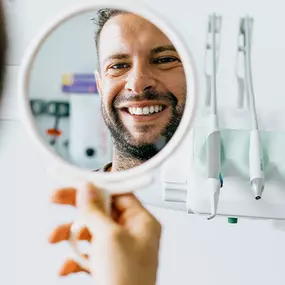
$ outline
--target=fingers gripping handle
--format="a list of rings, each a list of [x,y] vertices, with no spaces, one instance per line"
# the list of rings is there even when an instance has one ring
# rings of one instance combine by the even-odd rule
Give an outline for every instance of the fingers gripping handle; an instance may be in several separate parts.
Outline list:
[[[77,244],[77,238],[80,232],[82,227],[84,226],[83,223],[80,223],[79,220],[73,223],[70,230],[70,235],[69,240],[71,247],[73,255],[72,258],[77,264],[85,270],[90,271],[89,261],[88,258],[87,258],[81,254]]]
[[[70,232],[69,242],[72,250],[73,256],[73,260],[78,263],[79,266],[86,270],[90,272],[91,270],[90,266],[89,259],[84,256],[80,251],[78,245],[78,237],[83,227],[84,227],[88,228],[91,233],[93,232],[93,228],[91,230],[89,220],[92,219],[92,215],[88,215],[90,214],[86,212],[80,212],[81,218],[77,220],[72,224]],[[110,194],[106,191],[101,190],[103,202],[104,202],[104,209],[109,216],[111,213],[111,198]],[[95,227],[94,226],[94,221],[92,221],[92,227]]]

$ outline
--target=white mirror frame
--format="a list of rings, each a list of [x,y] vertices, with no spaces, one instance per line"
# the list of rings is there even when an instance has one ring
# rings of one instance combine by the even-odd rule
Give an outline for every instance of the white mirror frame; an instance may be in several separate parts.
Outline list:
[[[55,17],[53,21],[46,27],[42,31],[35,39],[27,50],[23,58],[19,76],[18,95],[19,109],[21,120],[33,141],[38,147],[52,158],[54,162],[68,173],[89,179],[92,174],[92,180],[99,182],[115,183],[137,179],[145,174],[148,174],[163,163],[168,157],[174,153],[192,126],[195,114],[198,95],[196,68],[192,54],[180,35],[178,33],[166,20],[155,12],[139,3],[126,1],[109,0],[107,3],[103,0],[99,0],[94,4],[86,4],[80,5]],[[106,8],[124,10],[138,15],[151,22],[163,31],[174,45],[180,55],[186,76],[187,94],[191,94],[186,99],[186,104],[183,116],[179,126],[172,138],[164,148],[153,158],[139,166],[123,171],[111,173],[93,172],[72,165],[62,159],[50,148],[39,134],[30,108],[29,97],[29,90],[30,74],[33,63],[40,49],[49,35],[64,22],[79,14],[93,10],[101,9]]]

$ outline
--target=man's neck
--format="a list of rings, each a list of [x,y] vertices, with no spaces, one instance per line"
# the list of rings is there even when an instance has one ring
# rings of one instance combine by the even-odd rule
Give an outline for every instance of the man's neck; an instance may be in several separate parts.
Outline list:
[[[121,171],[125,170],[138,166],[143,163],[143,161],[129,157],[121,152],[114,148],[113,151],[112,167],[111,172]]]

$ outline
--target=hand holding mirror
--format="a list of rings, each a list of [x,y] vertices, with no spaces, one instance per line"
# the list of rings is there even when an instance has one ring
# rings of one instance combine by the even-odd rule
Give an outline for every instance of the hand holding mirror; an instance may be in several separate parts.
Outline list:
[[[120,3],[111,4],[99,3],[95,5],[83,5],[69,11],[58,17],[36,38],[25,55],[20,74],[19,95],[20,110],[24,124],[35,144],[54,159],[57,175],[63,175],[76,181],[91,182],[105,190],[106,198],[106,208],[110,207],[110,195],[125,193],[143,188],[150,184],[153,178],[151,172],[165,161],[177,148],[192,124],[196,105],[196,76],[193,59],[188,49],[183,43],[177,33],[160,17],[150,10],[138,4]],[[76,244],[76,238],[79,230],[87,221],[83,215],[72,227],[71,243],[78,262],[84,268],[89,269],[88,261],[81,256]]]

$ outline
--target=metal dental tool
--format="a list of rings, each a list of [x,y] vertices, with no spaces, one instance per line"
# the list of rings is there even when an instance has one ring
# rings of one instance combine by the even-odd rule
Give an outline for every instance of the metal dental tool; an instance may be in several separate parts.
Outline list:
[[[249,157],[250,179],[251,186],[256,200],[260,199],[263,193],[265,180],[264,179],[264,168],[262,144],[259,131],[255,103],[255,97],[253,88],[251,64],[251,47],[252,39],[253,19],[247,16],[240,20],[239,31],[238,53],[237,58],[236,75],[238,80],[239,92],[239,100],[238,104],[240,108],[248,106],[251,118],[251,131],[250,138]],[[246,93],[247,99],[245,96]]]
[[[220,49],[221,37],[220,33],[222,24],[222,17],[220,16],[216,16],[216,14],[212,14],[209,18],[208,24],[207,26],[206,43],[205,56],[204,69],[206,84],[206,92],[205,97],[206,101],[205,102],[206,106],[210,106],[212,97],[211,94],[212,90],[214,87],[212,84],[212,77],[214,65],[215,65],[215,72],[217,71],[220,54]],[[212,18],[216,18],[214,19],[215,29],[212,29]],[[215,58],[212,57],[212,54],[215,54]],[[216,73],[214,75],[216,78]],[[207,54],[211,53],[211,55]],[[212,61],[215,60],[215,62]]]
[[[206,140],[206,150],[207,172],[207,181],[206,183],[209,194],[211,210],[211,214],[207,219],[212,219],[216,216],[220,192],[223,183],[221,173],[221,167],[220,146],[221,142],[220,133],[218,122],[217,109],[217,98],[216,83],[217,63],[219,58],[220,46],[220,34],[222,22],[222,18],[212,14],[209,18],[207,33],[207,41],[205,59],[205,63],[206,91],[206,107],[210,107],[210,117],[208,129],[208,136]]]

